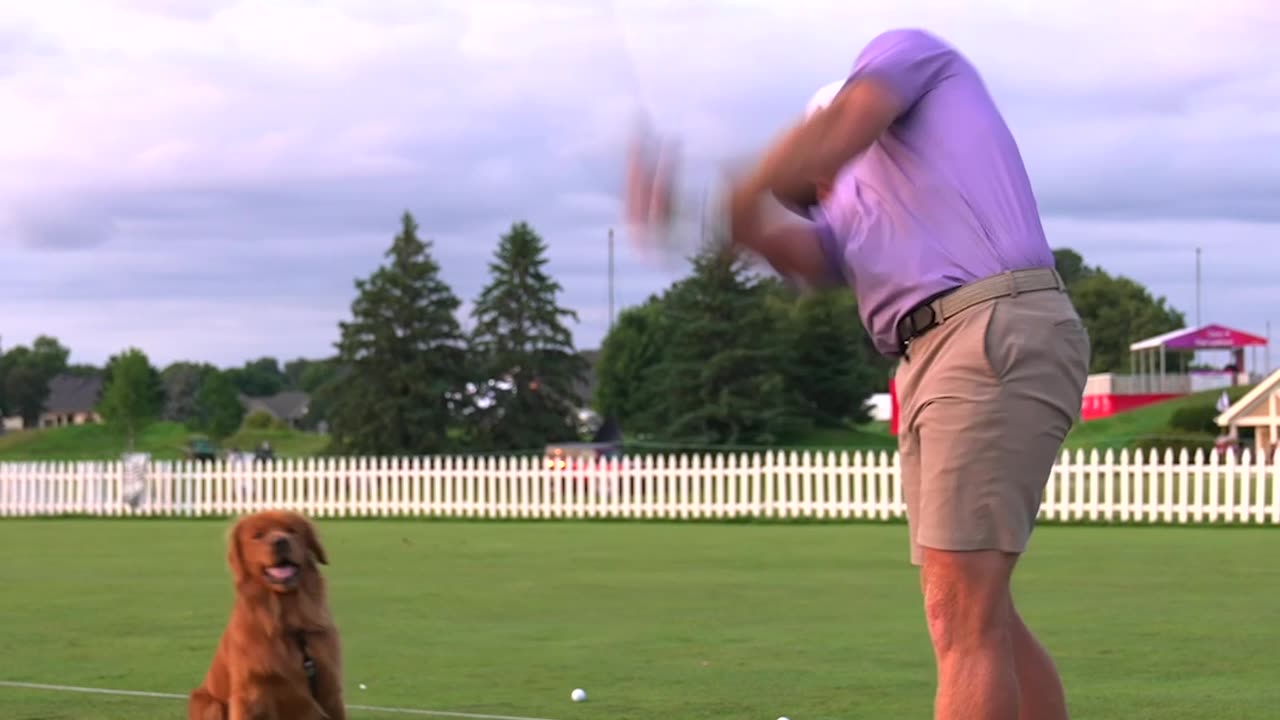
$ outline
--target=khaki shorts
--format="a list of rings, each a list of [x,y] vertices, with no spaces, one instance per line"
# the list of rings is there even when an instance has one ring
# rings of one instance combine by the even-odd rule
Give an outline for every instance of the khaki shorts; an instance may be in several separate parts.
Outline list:
[[[967,308],[914,340],[896,372],[901,417],[899,437],[903,490],[907,506],[912,564],[922,565],[922,547],[951,551],[998,550],[1019,555],[1026,549],[1048,480],[1066,434],[1079,415],[1091,348],[1087,334],[1067,294],[1055,288],[992,300]]]

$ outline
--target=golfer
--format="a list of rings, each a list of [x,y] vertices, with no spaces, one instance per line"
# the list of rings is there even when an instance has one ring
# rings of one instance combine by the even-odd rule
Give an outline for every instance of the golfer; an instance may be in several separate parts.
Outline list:
[[[901,411],[899,443],[912,563],[921,567],[924,611],[938,666],[934,717],[940,720],[1057,720],[1068,717],[1062,684],[1052,659],[1022,620],[1011,597],[1010,576],[1032,533],[1044,488],[1062,443],[1080,410],[1090,351],[1088,336],[1058,276],[1018,147],[976,69],[952,46],[924,30],[896,30],[880,34],[861,51],[848,78],[818,93],[806,118],[776,139],[753,168],[737,179],[727,197],[728,244],[763,256],[780,274],[813,285],[849,285],[857,295],[862,320],[879,352],[899,359],[896,375]],[[643,197],[655,195],[634,173],[628,189],[631,216],[653,216]],[[784,224],[762,222],[762,198],[771,196],[797,213]]]

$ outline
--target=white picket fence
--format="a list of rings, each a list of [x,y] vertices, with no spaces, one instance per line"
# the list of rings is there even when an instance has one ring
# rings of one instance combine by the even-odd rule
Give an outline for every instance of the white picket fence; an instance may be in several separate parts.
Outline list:
[[[0,463],[0,517],[76,515],[115,516],[226,516],[267,508],[291,508],[319,517],[612,518],[707,519],[735,518],[892,519],[905,516],[896,452],[779,452],[734,454],[645,456],[557,469],[542,458],[473,457],[287,459],[255,464],[153,462],[141,467],[115,462]],[[1280,525],[1280,465],[1200,454],[1105,452],[1064,452],[1050,477],[1041,509],[1042,520],[1117,523],[1226,523]]]

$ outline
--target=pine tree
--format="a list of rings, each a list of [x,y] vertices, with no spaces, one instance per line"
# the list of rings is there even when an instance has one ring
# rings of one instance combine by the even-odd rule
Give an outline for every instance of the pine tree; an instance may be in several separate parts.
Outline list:
[[[473,438],[481,446],[499,449],[532,449],[574,437],[573,412],[579,407],[578,388],[587,369],[587,362],[575,352],[572,336],[564,320],[577,320],[576,313],[557,304],[557,295],[563,288],[546,273],[546,244],[527,223],[517,221],[501,239],[490,267],[491,281],[480,294],[472,310],[475,325],[471,339],[472,352],[477,362],[477,382],[486,401],[471,414]]]
[[[806,424],[795,395],[788,389],[785,372],[786,339],[768,305],[768,286],[748,277],[743,259],[705,253],[693,258],[693,274],[669,289],[665,301],[669,333],[664,358],[648,372],[645,382],[649,413],[642,425],[656,430],[655,437],[666,441],[707,445],[732,444],[772,444],[803,430]]]
[[[367,278],[356,280],[357,297],[352,304],[352,320],[340,323],[341,338],[337,343],[338,361],[347,369],[329,417],[334,449],[342,452],[379,455],[435,453],[449,449],[454,418],[449,397],[462,388],[466,343],[455,314],[461,302],[440,276],[440,267],[432,256],[430,243],[419,238],[417,225],[408,211],[402,216],[401,229],[386,254],[390,260]]]

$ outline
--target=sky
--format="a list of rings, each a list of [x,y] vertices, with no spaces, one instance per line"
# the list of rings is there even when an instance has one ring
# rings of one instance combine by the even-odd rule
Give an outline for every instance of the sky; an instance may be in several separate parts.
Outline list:
[[[377,269],[405,210],[412,212],[466,311],[483,286],[498,238],[515,220],[528,221],[549,245],[549,270],[564,287],[560,301],[580,314],[573,331],[579,348],[597,347],[608,326],[608,231],[618,223],[625,140],[639,108],[663,131],[679,136],[693,169],[752,152],[798,115],[816,88],[846,74],[863,43],[890,27],[925,27],[953,43],[978,66],[1021,146],[1053,247],[1074,247],[1089,263],[1138,280],[1195,320],[1195,248],[1202,248],[1202,319],[1262,334],[1280,315],[1271,247],[1280,241],[1280,12],[1271,0],[1061,2],[917,0],[890,3],[632,0],[43,0],[0,8],[0,342],[7,347],[50,333],[72,349],[72,362],[99,363],[128,346],[142,347],[159,366],[182,358],[230,366],[264,355],[286,358],[329,356],[355,294],[354,280]],[[616,253],[616,307],[639,303],[680,275],[637,255],[619,231]]]

